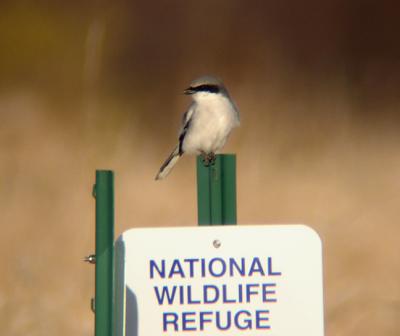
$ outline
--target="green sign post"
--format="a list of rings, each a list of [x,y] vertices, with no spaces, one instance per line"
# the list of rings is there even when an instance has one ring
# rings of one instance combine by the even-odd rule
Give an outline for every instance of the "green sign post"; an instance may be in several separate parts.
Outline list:
[[[236,156],[233,154],[217,154],[214,163],[208,166],[204,165],[201,155],[197,157],[197,183],[198,205],[198,225],[217,225],[236,224],[237,220],[236,201]]]
[[[94,186],[93,193],[96,200],[96,238],[95,259],[95,299],[94,303],[95,319],[95,336],[114,336],[114,320],[113,316],[114,310],[114,172],[107,170],[96,170],[96,182]],[[198,206],[198,225],[217,225],[236,224],[237,219],[236,204],[236,156],[232,154],[217,155],[214,163],[208,166],[204,165],[201,156],[197,156],[197,184]]]
[[[95,302],[94,306],[95,314],[95,336],[113,336],[113,292],[114,246],[114,175],[112,171],[100,170],[96,170],[96,182],[93,190],[93,194],[96,200],[96,224],[95,271]]]

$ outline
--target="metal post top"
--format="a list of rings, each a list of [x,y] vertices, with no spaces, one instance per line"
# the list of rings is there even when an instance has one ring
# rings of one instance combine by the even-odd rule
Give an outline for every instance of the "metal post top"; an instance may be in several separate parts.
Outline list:
[[[213,163],[205,162],[200,154],[197,158],[197,181],[198,215],[198,225],[217,225],[236,224],[237,219],[236,208],[236,154],[217,154]]]

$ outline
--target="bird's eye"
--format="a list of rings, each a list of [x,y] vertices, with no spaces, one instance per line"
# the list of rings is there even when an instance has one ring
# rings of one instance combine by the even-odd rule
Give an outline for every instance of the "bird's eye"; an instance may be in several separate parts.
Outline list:
[[[216,85],[207,84],[203,84],[203,85],[198,86],[192,89],[198,92],[205,92],[214,93],[218,93],[220,92],[220,88]]]

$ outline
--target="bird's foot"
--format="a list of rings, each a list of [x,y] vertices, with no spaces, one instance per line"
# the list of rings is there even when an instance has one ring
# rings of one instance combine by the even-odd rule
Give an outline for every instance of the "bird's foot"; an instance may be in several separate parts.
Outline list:
[[[215,153],[211,152],[209,153],[202,153],[203,161],[204,166],[208,167],[215,164],[216,157]]]

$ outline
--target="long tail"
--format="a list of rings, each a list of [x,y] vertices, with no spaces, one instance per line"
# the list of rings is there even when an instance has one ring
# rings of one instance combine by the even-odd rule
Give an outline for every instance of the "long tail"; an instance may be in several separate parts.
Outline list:
[[[177,146],[174,150],[162,165],[158,173],[155,178],[156,180],[160,180],[166,177],[170,172],[177,162],[181,155],[179,152],[179,146]]]

